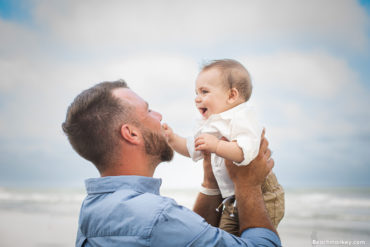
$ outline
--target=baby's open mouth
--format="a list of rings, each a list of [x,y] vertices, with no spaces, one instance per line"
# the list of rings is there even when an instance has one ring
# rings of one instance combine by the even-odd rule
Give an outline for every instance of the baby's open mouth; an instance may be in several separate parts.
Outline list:
[[[199,112],[200,111],[202,115],[206,115],[204,114],[206,113],[208,109],[206,108],[199,108]]]

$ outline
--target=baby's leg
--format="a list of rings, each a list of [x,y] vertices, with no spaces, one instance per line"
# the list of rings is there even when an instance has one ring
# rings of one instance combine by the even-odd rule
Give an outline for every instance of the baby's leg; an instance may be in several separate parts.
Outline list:
[[[219,228],[237,236],[240,236],[239,228],[239,224],[238,213],[236,205],[234,205],[235,198],[228,200],[225,203],[223,211],[221,217],[220,221]]]
[[[262,191],[267,211],[268,211],[271,220],[276,229],[279,223],[282,219],[284,215],[285,209],[285,204],[284,191],[281,185],[279,184],[275,175],[272,171],[267,177],[265,182],[262,186]]]

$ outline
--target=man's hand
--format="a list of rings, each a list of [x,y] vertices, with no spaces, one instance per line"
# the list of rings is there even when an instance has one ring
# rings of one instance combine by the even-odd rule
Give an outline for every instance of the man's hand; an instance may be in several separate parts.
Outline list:
[[[270,219],[267,212],[263,198],[261,186],[274,165],[274,161],[271,158],[271,152],[268,148],[268,142],[264,135],[265,131],[262,132],[261,141],[259,153],[255,159],[247,166],[235,166],[232,162],[228,161],[225,162],[230,177],[234,183],[235,187],[235,196],[238,203],[238,207],[240,227],[241,234],[245,229],[259,227],[269,229],[277,234],[277,232]]]
[[[213,189],[217,189],[219,188],[215,177],[212,168],[211,161],[211,157],[210,153],[206,152],[203,152],[203,162],[204,176],[202,186],[205,186],[203,187]]]
[[[207,222],[213,226],[218,227],[220,219],[221,213],[214,210],[219,206],[222,201],[221,195],[211,195],[213,196],[202,194],[204,193],[199,193],[196,200],[193,211],[195,212],[204,218]],[[209,189],[218,189],[218,185],[212,170],[210,152],[203,152],[204,159],[203,160],[204,176],[202,186]]]
[[[215,153],[217,149],[217,146],[219,142],[219,139],[212,135],[208,134],[200,134],[195,140],[195,150],[198,151],[206,151],[211,153]]]
[[[261,138],[261,140],[259,152],[257,156],[249,165],[245,166],[238,166],[234,165],[231,161],[225,161],[226,166],[230,177],[235,184],[240,184],[244,187],[247,186],[251,187],[257,186],[261,186],[265,180],[265,179],[270,172],[274,165],[274,161],[271,157],[271,151],[268,147],[268,140],[264,137],[265,133],[264,129]]]

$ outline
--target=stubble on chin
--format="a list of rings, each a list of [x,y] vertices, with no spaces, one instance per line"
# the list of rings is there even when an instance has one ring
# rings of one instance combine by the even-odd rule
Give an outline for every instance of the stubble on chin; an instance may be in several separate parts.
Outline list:
[[[158,158],[160,162],[164,162],[173,160],[172,159],[174,154],[172,149],[169,145],[167,141],[164,136],[161,136],[160,134],[152,132],[148,130],[143,130],[143,136],[145,144],[145,150],[148,155],[151,155]]]

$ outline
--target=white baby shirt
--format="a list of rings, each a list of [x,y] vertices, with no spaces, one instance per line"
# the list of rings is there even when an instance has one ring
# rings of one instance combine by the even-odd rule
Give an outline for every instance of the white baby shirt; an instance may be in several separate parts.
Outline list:
[[[211,134],[219,138],[224,137],[230,141],[236,141],[239,147],[243,150],[244,160],[240,163],[233,163],[239,166],[242,165],[248,165],[257,155],[259,151],[260,141],[262,130],[262,126],[258,123],[257,115],[253,107],[247,102],[245,102],[231,109],[221,113],[211,115],[207,120],[201,119],[198,123],[194,133],[194,136],[187,138],[187,148],[192,160],[197,161],[203,158],[201,151],[195,151],[194,141],[199,135],[204,133]],[[234,185],[228,174],[227,169],[225,165],[224,158],[218,156],[213,153],[212,152],[211,157],[212,168],[223,198],[234,195]]]

